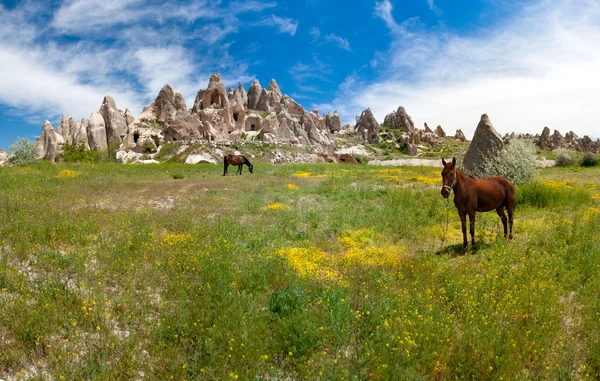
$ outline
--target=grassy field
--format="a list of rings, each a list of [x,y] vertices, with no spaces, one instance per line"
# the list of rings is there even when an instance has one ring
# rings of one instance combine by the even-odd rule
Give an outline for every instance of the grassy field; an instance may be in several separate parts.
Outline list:
[[[0,378],[6,380],[143,380],[431,380],[600,379],[600,171],[596,169],[555,168],[542,170],[535,182],[518,187],[513,241],[501,238],[501,223],[495,213],[477,214],[476,249],[463,256],[459,218],[452,206],[446,242],[441,246],[447,211],[446,201],[440,196],[440,169],[321,165],[257,165],[253,175],[222,177],[221,166],[151,165],[42,165],[0,169]]]

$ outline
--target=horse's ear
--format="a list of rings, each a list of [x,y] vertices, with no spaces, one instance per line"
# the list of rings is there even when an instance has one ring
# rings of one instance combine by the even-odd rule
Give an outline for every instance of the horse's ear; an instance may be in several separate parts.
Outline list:
[[[455,166],[456,164],[456,159],[457,158],[453,157],[452,164],[452,166]]]
[[[445,167],[446,165],[446,163],[443,157],[442,159],[442,163]]]

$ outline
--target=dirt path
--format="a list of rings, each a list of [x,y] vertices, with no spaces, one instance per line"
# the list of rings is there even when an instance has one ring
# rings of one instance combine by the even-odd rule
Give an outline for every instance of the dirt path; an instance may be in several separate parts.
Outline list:
[[[441,160],[437,159],[427,159],[409,158],[407,159],[385,160],[373,160],[368,162],[369,165],[384,166],[419,166],[442,167]]]

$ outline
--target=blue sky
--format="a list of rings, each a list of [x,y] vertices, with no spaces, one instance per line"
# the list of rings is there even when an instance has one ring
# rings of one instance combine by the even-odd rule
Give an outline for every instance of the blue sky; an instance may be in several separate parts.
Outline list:
[[[338,109],[344,122],[354,124],[354,117],[369,106],[379,121],[402,104],[418,126],[440,124],[450,134],[460,127],[470,138],[482,113],[487,113],[500,134],[512,132],[540,133],[545,125],[564,134],[571,130],[599,138],[600,80],[600,3],[596,0],[434,0],[330,1],[326,0],[280,1],[52,0],[4,0],[0,6],[0,118],[0,148],[7,149],[19,136],[33,139],[40,134],[44,118],[56,125],[63,113],[78,120],[98,110],[105,94],[113,95],[119,107],[139,114],[143,106],[153,100],[162,86],[167,83],[181,92],[190,106],[198,90],[206,87],[211,73],[219,72],[228,86],[242,82],[246,88],[255,77],[265,86],[274,77],[282,89],[309,110],[316,107],[322,113]]]

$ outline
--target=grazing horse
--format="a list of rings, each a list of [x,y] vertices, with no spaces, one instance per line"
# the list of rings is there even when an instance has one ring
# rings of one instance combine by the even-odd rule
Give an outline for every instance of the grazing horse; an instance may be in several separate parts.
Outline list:
[[[503,177],[499,176],[481,180],[469,175],[464,174],[456,168],[456,158],[453,158],[452,163],[447,163],[442,159],[444,167],[442,173],[443,186],[441,192],[443,198],[448,198],[451,191],[454,191],[454,203],[458,211],[461,220],[463,237],[463,250],[466,250],[468,243],[466,231],[466,216],[469,215],[470,225],[470,233],[472,240],[472,247],[475,246],[474,232],[475,228],[475,218],[476,212],[487,212],[495,209],[503,224],[504,230],[504,237],[507,237],[507,218],[504,212],[505,207],[508,213],[508,223],[510,227],[509,239],[512,239],[513,215],[515,200],[515,192],[513,183]]]
[[[228,155],[224,157],[224,171],[223,176],[227,175],[227,169],[229,165],[237,165],[238,167],[236,174],[242,174],[242,170],[244,163],[248,166],[250,173],[253,173],[253,166],[247,158],[241,155]]]

